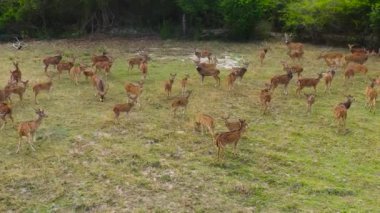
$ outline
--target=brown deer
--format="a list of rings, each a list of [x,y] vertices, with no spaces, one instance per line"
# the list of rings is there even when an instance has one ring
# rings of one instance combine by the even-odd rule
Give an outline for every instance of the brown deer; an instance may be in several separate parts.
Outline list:
[[[284,86],[284,94],[288,95],[287,87],[290,81],[293,77],[293,75],[292,71],[288,70],[285,71],[288,73],[281,75],[277,75],[271,78],[270,83],[271,81],[271,89],[273,93],[275,89],[276,89],[278,85],[283,84]]]
[[[334,109],[334,114],[335,118],[338,123],[339,129],[344,128],[345,128],[347,115],[347,112],[351,105],[355,99],[350,95],[346,96],[347,100],[344,102],[337,105]]]
[[[366,106],[369,107],[370,111],[375,111],[376,106],[376,102],[378,94],[377,89],[376,91],[375,85],[376,79],[372,79],[370,84],[366,89],[366,93],[367,101]]]
[[[205,75],[206,76],[213,76],[216,81],[216,85],[214,86],[219,86],[220,84],[220,76],[219,78],[220,71],[218,69],[214,68],[208,68],[203,66],[199,64],[199,65],[196,66],[196,70],[198,71],[199,75],[201,75],[201,84],[203,85]]]
[[[352,63],[352,62],[348,64],[346,68],[346,70],[352,69],[355,73],[362,73],[366,75],[368,71],[368,69],[365,65],[356,63]]]
[[[146,60],[144,60],[140,65],[140,67],[139,67],[142,74],[142,78],[145,80],[147,76],[148,70],[148,65]]]
[[[287,62],[283,61],[281,61],[281,63],[283,66],[283,70],[286,72],[291,71],[289,72],[296,73],[298,77],[300,77],[302,72],[303,72],[303,67],[300,65],[299,64],[293,65],[290,66]]]
[[[367,49],[365,48],[359,47],[358,45],[352,44],[348,44],[348,47],[351,53],[356,53],[363,54],[367,53]]]
[[[144,81],[140,80],[142,81],[140,81],[136,83],[129,83],[127,82],[124,87],[127,94],[132,96],[137,97],[136,102],[140,107],[140,103],[139,99],[143,90]]]
[[[234,155],[238,154],[237,153],[236,147],[237,147],[238,142],[240,139],[242,134],[245,130],[247,128],[247,124],[245,120],[241,120],[240,118],[239,123],[240,121],[240,127],[239,129],[227,132],[223,132],[215,134],[214,137],[214,142],[218,149],[218,159],[219,161],[220,157],[224,158],[224,149],[227,144],[233,144],[234,146]]]
[[[176,116],[176,112],[179,108],[183,108],[183,114],[185,113],[189,100],[189,98],[192,92],[193,91],[189,90],[186,95],[179,97],[174,100],[171,105],[174,116]]]
[[[134,106],[136,102],[138,97],[136,96],[132,96],[128,95],[128,97],[130,101],[127,103],[120,104],[116,104],[113,108],[113,111],[115,115],[115,119],[118,120],[121,112],[125,112],[127,117],[128,115],[128,114]]]
[[[0,103],[6,102],[7,101],[11,102],[10,95],[11,97],[11,91],[7,89],[0,89]]]
[[[0,117],[3,121],[3,123],[0,129],[1,131],[4,128],[7,122],[6,119],[6,117],[7,115],[12,122],[13,124],[14,120],[12,116],[12,109],[10,105],[6,103],[0,103]]]
[[[91,70],[87,69],[85,69],[84,71],[83,69],[83,74],[85,77],[87,81],[90,76],[90,80],[92,76],[95,75],[95,72]]]
[[[214,135],[214,131],[215,127],[214,122],[214,118],[211,116],[206,114],[200,113],[196,115],[195,128],[198,132],[200,128],[201,129],[201,133],[203,136],[204,132],[204,128],[208,128],[207,129],[212,136]]]
[[[75,82],[76,85],[78,85],[78,80],[80,76],[81,72],[84,72],[86,67],[80,64],[78,64],[74,66],[70,69],[70,76],[71,80]],[[87,79],[87,76],[86,77]]]
[[[212,53],[207,50],[204,50],[198,51],[195,49],[194,48],[194,53],[195,55],[198,59],[199,60],[202,58],[208,58],[209,63],[211,62],[212,56],[211,58],[212,54]]]
[[[16,83],[14,84],[10,84],[9,86],[9,84],[4,88],[7,90],[11,93],[17,94],[19,97],[21,102],[23,98],[23,96],[24,94],[28,85],[29,80],[25,81],[21,81],[21,84]]]
[[[330,93],[331,91],[331,87],[332,81],[334,77],[336,72],[334,71],[336,70],[332,69],[325,73],[323,73],[323,77],[325,82],[325,94],[327,91],[327,89]]]
[[[303,53],[303,51],[304,45],[302,43],[298,43],[292,42],[290,41],[290,37],[292,37],[292,34],[290,34],[290,36],[286,33],[284,34],[285,38],[285,44],[287,45],[289,52],[293,50],[296,50]]]
[[[317,78],[301,78],[297,80],[297,84],[298,88],[297,87],[296,94],[298,94],[300,97],[300,92],[301,92],[303,88],[308,87],[313,87],[314,89],[315,94],[316,92],[316,88],[319,82],[322,77],[322,75],[323,74],[319,73]]]
[[[47,91],[49,94],[49,99],[50,97],[50,92],[53,86],[53,83],[51,78],[50,77],[48,82],[40,83],[35,84],[32,88],[34,93],[34,96],[35,104],[38,104],[37,99],[37,95],[42,91]]]
[[[295,49],[291,49],[293,50],[289,50],[287,54],[288,54],[290,58],[294,61],[297,59],[299,61],[303,58],[303,54],[304,54],[303,50]]]
[[[181,81],[182,95],[186,92],[187,85],[188,83],[188,79],[190,78],[189,74],[185,74],[185,76]]]
[[[355,75],[355,71],[351,68],[347,69],[346,67],[344,74],[345,82],[346,84],[346,80],[348,80]]]
[[[242,67],[233,67],[231,70],[232,73],[233,71],[238,79],[239,77],[240,82],[247,71],[248,69],[248,67],[250,63],[246,62],[245,62]]]
[[[18,62],[12,62],[15,68],[15,70],[11,71],[10,72],[11,76],[10,77],[10,81],[9,79],[8,84],[10,84],[19,83],[21,80],[22,74],[19,68]]]
[[[354,54],[345,55],[344,58],[345,64],[349,64],[347,63],[352,62],[360,64],[364,64],[368,59],[368,53],[352,53]]]
[[[321,52],[317,59],[321,59],[323,58],[328,67],[332,67],[337,68],[335,67],[340,66],[342,65],[343,55],[342,53],[332,52],[325,53]]]
[[[22,140],[22,137],[27,137],[27,141],[34,152],[35,150],[35,148],[33,146],[33,142],[37,141],[36,140],[35,134],[37,129],[38,129],[43,119],[43,118],[48,117],[45,113],[44,110],[38,109],[39,110],[35,110],[35,112],[37,115],[38,116],[36,120],[34,120],[22,122],[19,124],[17,129],[19,134],[19,141],[16,153],[18,153],[20,149]]]
[[[264,61],[265,58],[267,53],[270,48],[266,47],[261,49],[260,50],[259,52],[260,64],[263,65]]]
[[[61,61],[57,64],[58,77],[60,80],[61,76],[61,75],[63,71],[67,71],[69,73],[71,69],[74,65],[75,61],[75,58],[73,58],[73,60],[69,62]]]
[[[136,64],[138,68],[139,66],[140,68],[140,66],[143,61],[147,61],[147,57],[141,56],[135,56],[135,57],[128,59],[128,63],[129,67],[128,66],[128,71],[133,69]]]
[[[235,80],[236,82],[237,77],[237,73],[234,71],[232,71],[227,77],[227,86],[229,91],[231,91],[233,88]]]
[[[107,88],[105,82],[99,77],[97,75],[93,75],[92,77],[92,81],[93,85],[96,90],[96,92],[95,96],[98,96],[100,101],[103,102],[104,102],[105,98],[106,93],[107,94],[109,87],[107,84]]]
[[[93,55],[91,59],[92,63],[92,66],[95,66],[96,63],[101,62],[106,62],[111,61],[111,58],[107,56],[107,52],[105,51],[103,51],[102,55],[96,56],[98,55]]]
[[[305,98],[306,96],[307,106],[307,112],[308,114],[312,112],[311,111],[312,106],[315,102],[315,95],[313,94],[305,94],[304,92]]]
[[[57,66],[60,62],[62,59],[62,53],[59,53],[59,55],[50,57],[47,57],[43,59],[43,63],[45,66],[44,70],[45,72],[46,74],[47,72],[47,68],[48,70],[49,65]]]
[[[262,90],[261,89],[260,96],[260,101],[262,108],[263,114],[267,114],[266,113],[270,105],[271,99],[271,95],[270,86],[272,85],[266,84],[266,88]]]
[[[108,76],[110,73],[113,62],[111,61],[100,61],[95,63],[95,72],[97,72],[99,70],[103,70],[106,76],[106,79],[108,79]]]
[[[231,131],[239,129],[241,124],[239,120],[235,121],[236,120],[230,120],[230,115],[228,114],[225,115],[220,118],[224,121],[225,125],[229,131]]]
[[[172,86],[174,82],[176,75],[177,74],[174,74],[170,73],[170,77],[168,81],[165,82],[164,89],[167,94],[168,98],[170,95],[172,90]]]

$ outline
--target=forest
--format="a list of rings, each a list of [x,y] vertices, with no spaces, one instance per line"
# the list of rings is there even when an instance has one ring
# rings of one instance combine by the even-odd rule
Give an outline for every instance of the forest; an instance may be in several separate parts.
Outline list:
[[[267,38],[271,32],[290,32],[303,40],[318,43],[324,43],[328,40],[339,43],[354,42],[369,46],[375,46],[379,44],[380,26],[380,1],[376,0],[223,0],[143,0],[137,1],[125,0],[3,0],[0,3],[0,34],[3,39],[10,35],[18,35],[23,37],[46,38],[60,38],[80,36],[93,33],[120,34],[158,34],[162,39],[173,38],[186,38],[198,40],[205,38],[222,38],[230,40],[254,40]]]

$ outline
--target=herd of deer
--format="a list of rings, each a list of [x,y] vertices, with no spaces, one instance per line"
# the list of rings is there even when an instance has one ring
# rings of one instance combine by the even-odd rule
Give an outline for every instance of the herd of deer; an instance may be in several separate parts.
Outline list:
[[[314,94],[305,94],[307,105],[307,113],[311,113],[311,108],[315,101],[317,85],[323,78],[325,82],[325,92],[330,91],[332,82],[339,67],[344,67],[344,79],[349,79],[356,73],[367,73],[368,69],[364,64],[371,54],[366,49],[349,45],[350,54],[346,55],[339,53],[329,52],[320,54],[318,59],[324,59],[329,68],[327,72],[321,73],[315,78],[308,78],[302,77],[303,68],[300,64],[290,65],[286,61],[281,62],[283,70],[287,73],[273,76],[261,91],[259,97],[263,115],[268,112],[274,91],[280,85],[284,85],[284,95],[288,94],[288,86],[295,73],[298,77],[296,93],[299,97],[303,89],[307,87],[314,89]],[[75,57],[70,61],[63,61],[62,53],[56,56],[47,57],[42,60],[45,72],[50,81],[35,84],[32,88],[34,95],[34,102],[38,105],[37,96],[41,91],[50,92],[53,86],[52,78],[48,73],[48,69],[51,65],[56,67],[59,80],[63,71],[67,71],[71,79],[78,85],[78,79],[81,74],[90,80],[100,101],[104,101],[109,88],[107,81],[114,59],[105,52],[101,55],[95,55],[91,58],[92,66],[87,66],[75,62]],[[235,121],[229,120],[229,116],[222,118],[229,131],[225,132],[215,133],[215,121],[213,117],[199,112],[195,119],[195,129],[204,133],[204,128],[209,131],[218,150],[218,160],[223,155],[224,147],[228,144],[234,144],[234,151],[236,155],[236,146],[247,126],[247,122],[242,119]],[[139,99],[143,91],[144,83],[148,73],[148,62],[150,58],[146,53],[140,53],[139,55],[128,60],[128,70],[132,70],[136,65],[140,70],[142,77],[138,83],[127,82],[124,86],[129,102],[114,105],[113,110],[116,120],[119,120],[120,113],[129,113],[136,104],[140,106]],[[0,92],[0,118],[4,121],[0,129],[3,129],[7,122],[6,116],[13,122],[11,103],[11,94],[17,94],[22,101],[29,81],[23,81],[18,62],[13,62],[15,70],[11,71],[8,83]],[[217,58],[209,51],[205,50],[199,51],[195,50],[194,54],[197,58],[195,62],[195,68],[201,78],[202,86],[205,76],[212,76],[216,82],[216,86],[220,86],[220,71],[217,67]],[[47,117],[43,109],[35,109],[38,119],[19,123],[17,130],[19,134],[18,152],[21,146],[22,138],[26,137],[29,145],[34,150],[35,133],[43,118]],[[182,95],[173,99],[171,103],[172,111],[175,117],[178,109],[186,110],[192,90],[187,90],[187,83],[190,75],[186,74],[181,81]],[[349,95],[346,101],[338,104],[334,109],[334,115],[340,130],[344,128],[348,110],[355,99]],[[288,49],[287,53],[292,60],[302,60],[304,52],[304,45],[300,43],[289,42],[290,35],[285,34],[285,42]],[[237,79],[241,80],[248,69],[249,63],[244,63],[243,67],[233,67],[227,77],[227,84],[228,90],[232,90]],[[380,85],[380,78],[371,80],[370,85],[366,88],[367,106],[374,112],[377,96],[376,85]],[[177,73],[170,73],[169,80],[164,83],[164,90],[167,96],[171,96],[172,89]],[[260,64],[263,64],[270,47],[260,49],[259,56]],[[102,70],[105,75],[105,81],[97,72]],[[201,62],[201,58],[207,58],[209,63]]]

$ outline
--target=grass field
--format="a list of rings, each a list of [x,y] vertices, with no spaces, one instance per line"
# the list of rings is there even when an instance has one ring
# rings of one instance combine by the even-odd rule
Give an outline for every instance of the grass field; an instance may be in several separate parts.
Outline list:
[[[288,96],[283,95],[281,85],[274,93],[269,115],[261,115],[258,93],[273,75],[283,73],[280,60],[288,60],[286,46],[279,42],[268,43],[273,49],[268,53],[264,66],[259,66],[257,54],[260,45],[253,43],[189,42],[172,41],[108,39],[103,41],[67,40],[29,42],[27,49],[16,52],[6,44],[0,44],[0,85],[5,86],[12,68],[11,58],[17,58],[24,78],[34,83],[47,80],[43,71],[42,58],[62,50],[66,54],[75,54],[80,61],[89,64],[91,55],[105,48],[116,58],[109,81],[109,90],[104,103],[99,102],[91,85],[82,78],[78,87],[64,74],[60,80],[55,76],[50,101],[46,93],[40,93],[38,106],[34,105],[31,87],[26,92],[25,100],[21,102],[13,95],[13,113],[16,123],[35,118],[33,107],[42,107],[48,115],[37,132],[36,153],[24,143],[20,152],[16,154],[18,135],[10,123],[0,132],[0,211],[35,212],[104,211],[205,212],[250,212],[254,211],[273,212],[379,212],[380,188],[380,117],[366,109],[364,92],[368,82],[367,76],[356,75],[350,84],[344,85],[342,70],[338,72],[334,80],[331,94],[325,94],[323,81],[318,87],[316,102],[310,115],[306,115],[306,100],[295,95],[295,77],[291,82]],[[201,86],[200,81],[190,57],[194,47],[211,49],[220,59],[227,55],[234,59],[244,58],[252,63],[242,82],[229,92],[226,85],[227,69],[222,69],[222,84],[220,88],[214,87],[214,79],[206,78],[205,85]],[[193,124],[195,116],[199,112],[210,114],[217,120],[216,131],[227,131],[220,117],[229,112],[233,117],[246,119],[250,124],[238,145],[238,156],[233,155],[231,146],[227,147],[224,162],[217,162],[217,151],[209,135],[202,135],[194,131]],[[114,124],[112,108],[114,104],[126,102],[124,83],[138,81],[141,75],[136,69],[128,73],[126,59],[135,54],[136,49],[146,47],[152,56],[141,102],[141,108],[134,108],[127,119],[123,113],[120,124]],[[187,72],[191,76],[189,89],[194,90],[185,116],[173,117],[170,110],[171,99],[167,98],[163,90],[164,81],[169,78],[169,73],[178,73],[173,90],[173,97],[181,93],[179,81]],[[315,59],[325,47],[305,45],[304,76],[315,77],[318,72],[326,70],[325,62]],[[349,93],[356,99],[348,113],[347,134],[337,133],[337,126],[333,117],[333,106],[343,101]],[[371,57],[367,63],[370,77],[379,75],[380,57]],[[334,49],[346,53],[348,49]]]

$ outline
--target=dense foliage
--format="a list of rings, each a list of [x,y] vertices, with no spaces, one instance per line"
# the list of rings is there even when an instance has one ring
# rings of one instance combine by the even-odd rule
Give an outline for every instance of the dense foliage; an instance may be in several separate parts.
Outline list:
[[[311,40],[318,40],[321,34],[334,34],[350,36],[357,39],[370,35],[376,38],[380,33],[380,2],[376,0],[246,0],[144,0],[137,1],[125,0],[3,0],[0,3],[0,32],[10,33],[25,34],[32,36],[65,36],[83,34],[95,32],[108,32],[112,29],[121,29],[148,30],[152,32],[159,32],[164,37],[178,36],[185,34],[189,36],[200,35],[203,29],[223,29],[228,30],[230,37],[242,39],[259,38],[265,35],[265,31],[291,31]]]

